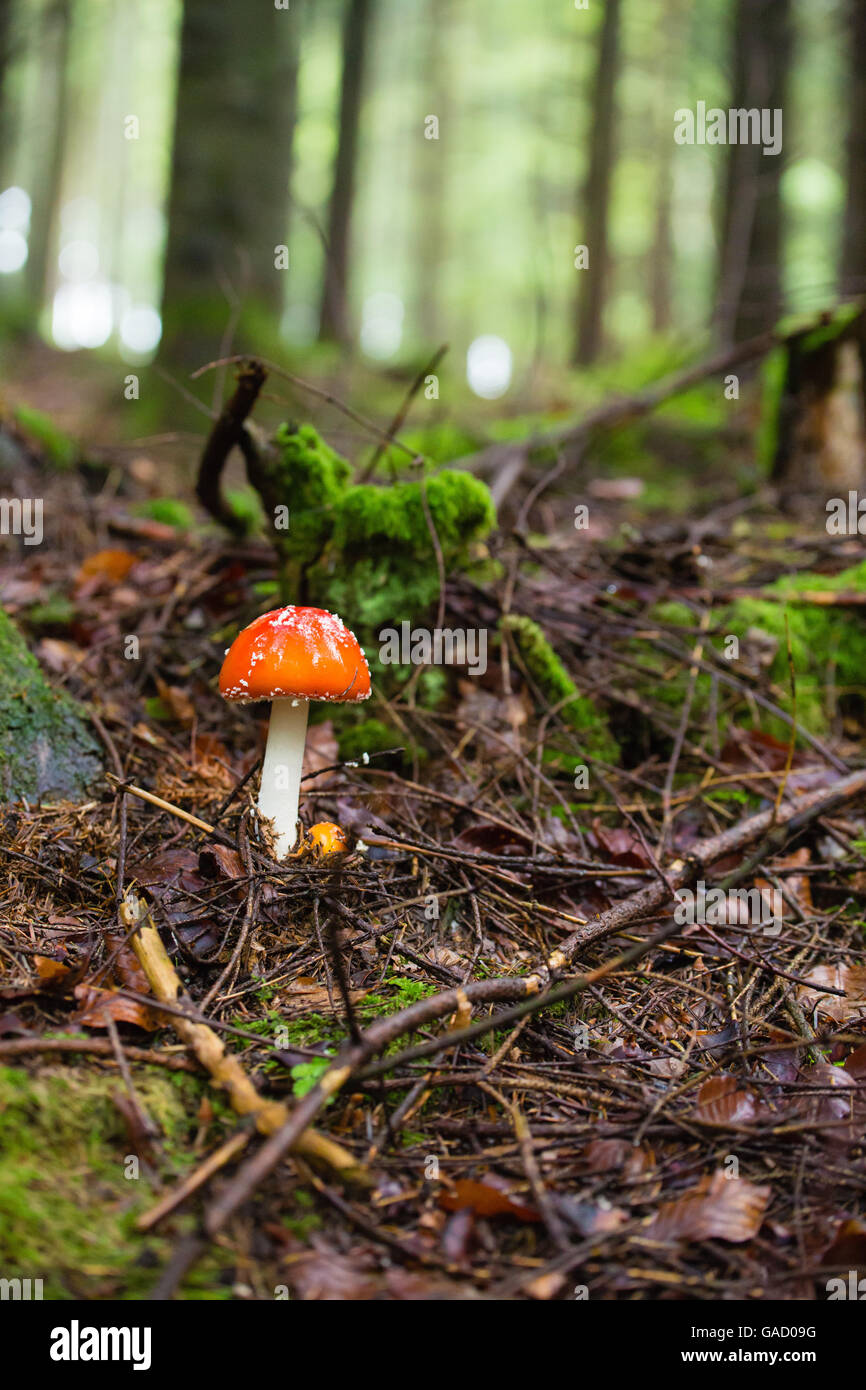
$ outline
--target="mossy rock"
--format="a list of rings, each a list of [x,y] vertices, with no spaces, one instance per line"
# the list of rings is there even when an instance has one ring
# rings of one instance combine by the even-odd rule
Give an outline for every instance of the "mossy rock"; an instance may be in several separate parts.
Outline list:
[[[132,506],[130,510],[133,515],[146,518],[182,531],[192,530],[195,524],[195,518],[191,509],[186,503],[171,497],[158,497]]]
[[[89,730],[82,709],[67,694],[53,690],[8,615],[0,607],[0,801],[35,800],[48,796],[70,799],[84,798],[101,768],[100,750]]]
[[[303,568],[315,562],[330,539],[334,528],[336,511],[344,496],[351,473],[350,465],[325,443],[311,425],[295,427],[284,423],[278,430],[274,439],[278,452],[277,457],[268,465],[273,494],[265,500],[266,506],[284,503],[290,507],[291,525],[287,533],[276,532],[276,542],[288,560]]]

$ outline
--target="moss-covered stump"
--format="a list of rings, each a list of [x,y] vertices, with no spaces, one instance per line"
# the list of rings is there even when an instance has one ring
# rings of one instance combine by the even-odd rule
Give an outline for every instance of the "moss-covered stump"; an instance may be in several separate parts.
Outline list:
[[[466,472],[448,469],[410,481],[387,485],[351,483],[351,465],[324,442],[313,427],[283,424],[249,470],[269,522],[289,509],[292,521],[282,529],[276,524],[271,535],[280,560],[282,597],[285,602],[308,602],[352,615],[353,630],[371,640],[382,623],[420,619],[438,597],[440,579],[431,526],[435,531],[446,575],[469,569],[497,520],[488,487]]]
[[[99,749],[87,726],[81,709],[67,694],[53,690],[6,613],[0,607],[0,801],[35,800],[48,796],[76,799],[84,796],[100,769]]]
[[[763,459],[771,464],[771,478],[781,489],[786,502],[792,493],[835,495],[862,488],[866,474],[866,422],[864,418],[864,385],[866,381],[866,316],[861,305],[845,304],[819,322],[787,335],[765,362],[763,414],[759,444]]]

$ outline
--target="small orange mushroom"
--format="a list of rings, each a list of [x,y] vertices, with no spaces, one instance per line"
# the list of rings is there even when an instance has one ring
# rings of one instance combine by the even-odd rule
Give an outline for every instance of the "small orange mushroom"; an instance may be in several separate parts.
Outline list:
[[[311,827],[308,833],[308,838],[312,854],[317,858],[323,858],[330,855],[347,853],[349,848],[347,836],[341,827],[335,823],[321,822]]]

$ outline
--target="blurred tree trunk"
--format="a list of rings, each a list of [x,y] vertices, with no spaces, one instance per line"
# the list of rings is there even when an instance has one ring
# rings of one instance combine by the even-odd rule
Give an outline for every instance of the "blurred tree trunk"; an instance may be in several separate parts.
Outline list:
[[[5,96],[5,78],[10,59],[12,0],[0,0],[0,103]]]
[[[673,252],[672,229],[672,154],[664,144],[660,157],[652,260],[651,299],[653,332],[661,334],[668,331],[672,322],[671,301]]]
[[[841,291],[847,295],[866,293],[866,65],[866,3],[862,0],[848,0],[849,41],[849,117],[847,183],[847,200],[844,223],[841,277]]]
[[[321,300],[319,335],[321,340],[347,344],[351,337],[348,308],[348,283],[351,225],[357,157],[359,122],[364,83],[366,54],[373,11],[373,0],[347,0],[344,16],[342,74],[337,148],[328,218],[327,240]]]
[[[605,0],[592,103],[593,122],[588,173],[580,201],[584,241],[589,251],[589,268],[577,272],[580,277],[577,301],[577,330],[573,361],[579,365],[588,365],[598,357],[602,346],[602,319],[609,259],[608,234],[610,188],[614,154],[614,124],[615,88],[619,65],[620,0]]]
[[[4,186],[8,181],[6,176],[12,151],[11,124],[9,106],[9,99],[6,80],[11,58],[12,28],[12,0],[0,0],[0,178]]]
[[[733,144],[729,146],[723,217],[721,268],[717,299],[716,322],[722,342],[736,342],[766,330],[776,322],[782,310],[780,180],[783,167],[781,154],[765,155],[761,144]],[[791,0],[737,0],[734,13],[732,107],[739,109],[783,109],[792,45]]]
[[[450,18],[450,0],[428,0],[426,16],[424,118],[435,116],[439,123],[438,138],[421,138],[417,166],[416,223],[417,271],[417,321],[419,334],[428,346],[438,342],[442,334],[440,299],[441,270],[445,256],[446,221],[446,153],[451,132],[449,128],[450,101],[449,97],[447,40]]]
[[[239,343],[263,351],[277,331],[283,302],[285,269],[275,268],[276,247],[287,245],[291,162],[297,86],[297,8],[277,9],[273,4],[251,8],[244,0],[184,0],[163,296],[164,353],[187,364],[217,352],[231,317],[236,317]]]
[[[655,103],[656,135],[655,139],[657,183],[650,271],[650,287],[653,331],[660,334],[669,331],[672,320],[672,287],[674,255],[672,214],[674,157],[675,145],[671,131],[670,91],[674,89],[679,76],[674,56],[679,50],[683,18],[681,0],[665,0],[658,29],[658,47],[654,55],[652,71],[656,79],[656,99]]]
[[[40,38],[40,88],[47,96],[42,127],[39,134],[39,155],[31,188],[31,216],[25,277],[28,323],[34,325],[43,306],[48,278],[48,266],[54,240],[67,138],[69,85],[68,64],[71,11],[70,0],[54,0],[44,13],[44,25]]]

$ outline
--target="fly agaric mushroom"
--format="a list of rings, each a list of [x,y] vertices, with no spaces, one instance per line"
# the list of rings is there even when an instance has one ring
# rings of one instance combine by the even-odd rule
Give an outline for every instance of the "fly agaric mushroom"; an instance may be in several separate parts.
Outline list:
[[[315,858],[322,858],[337,854],[344,854],[348,851],[349,846],[346,834],[339,825],[329,822],[321,822],[312,826],[308,832],[311,851]]]
[[[371,692],[369,668],[357,639],[337,616],[316,608],[289,606],[265,613],[242,630],[226,654],[218,683],[223,698],[244,703],[271,700],[272,706],[258,801],[259,817],[271,823],[274,855],[279,861],[286,858],[296,841],[300,782],[310,700],[357,703],[368,698]]]

